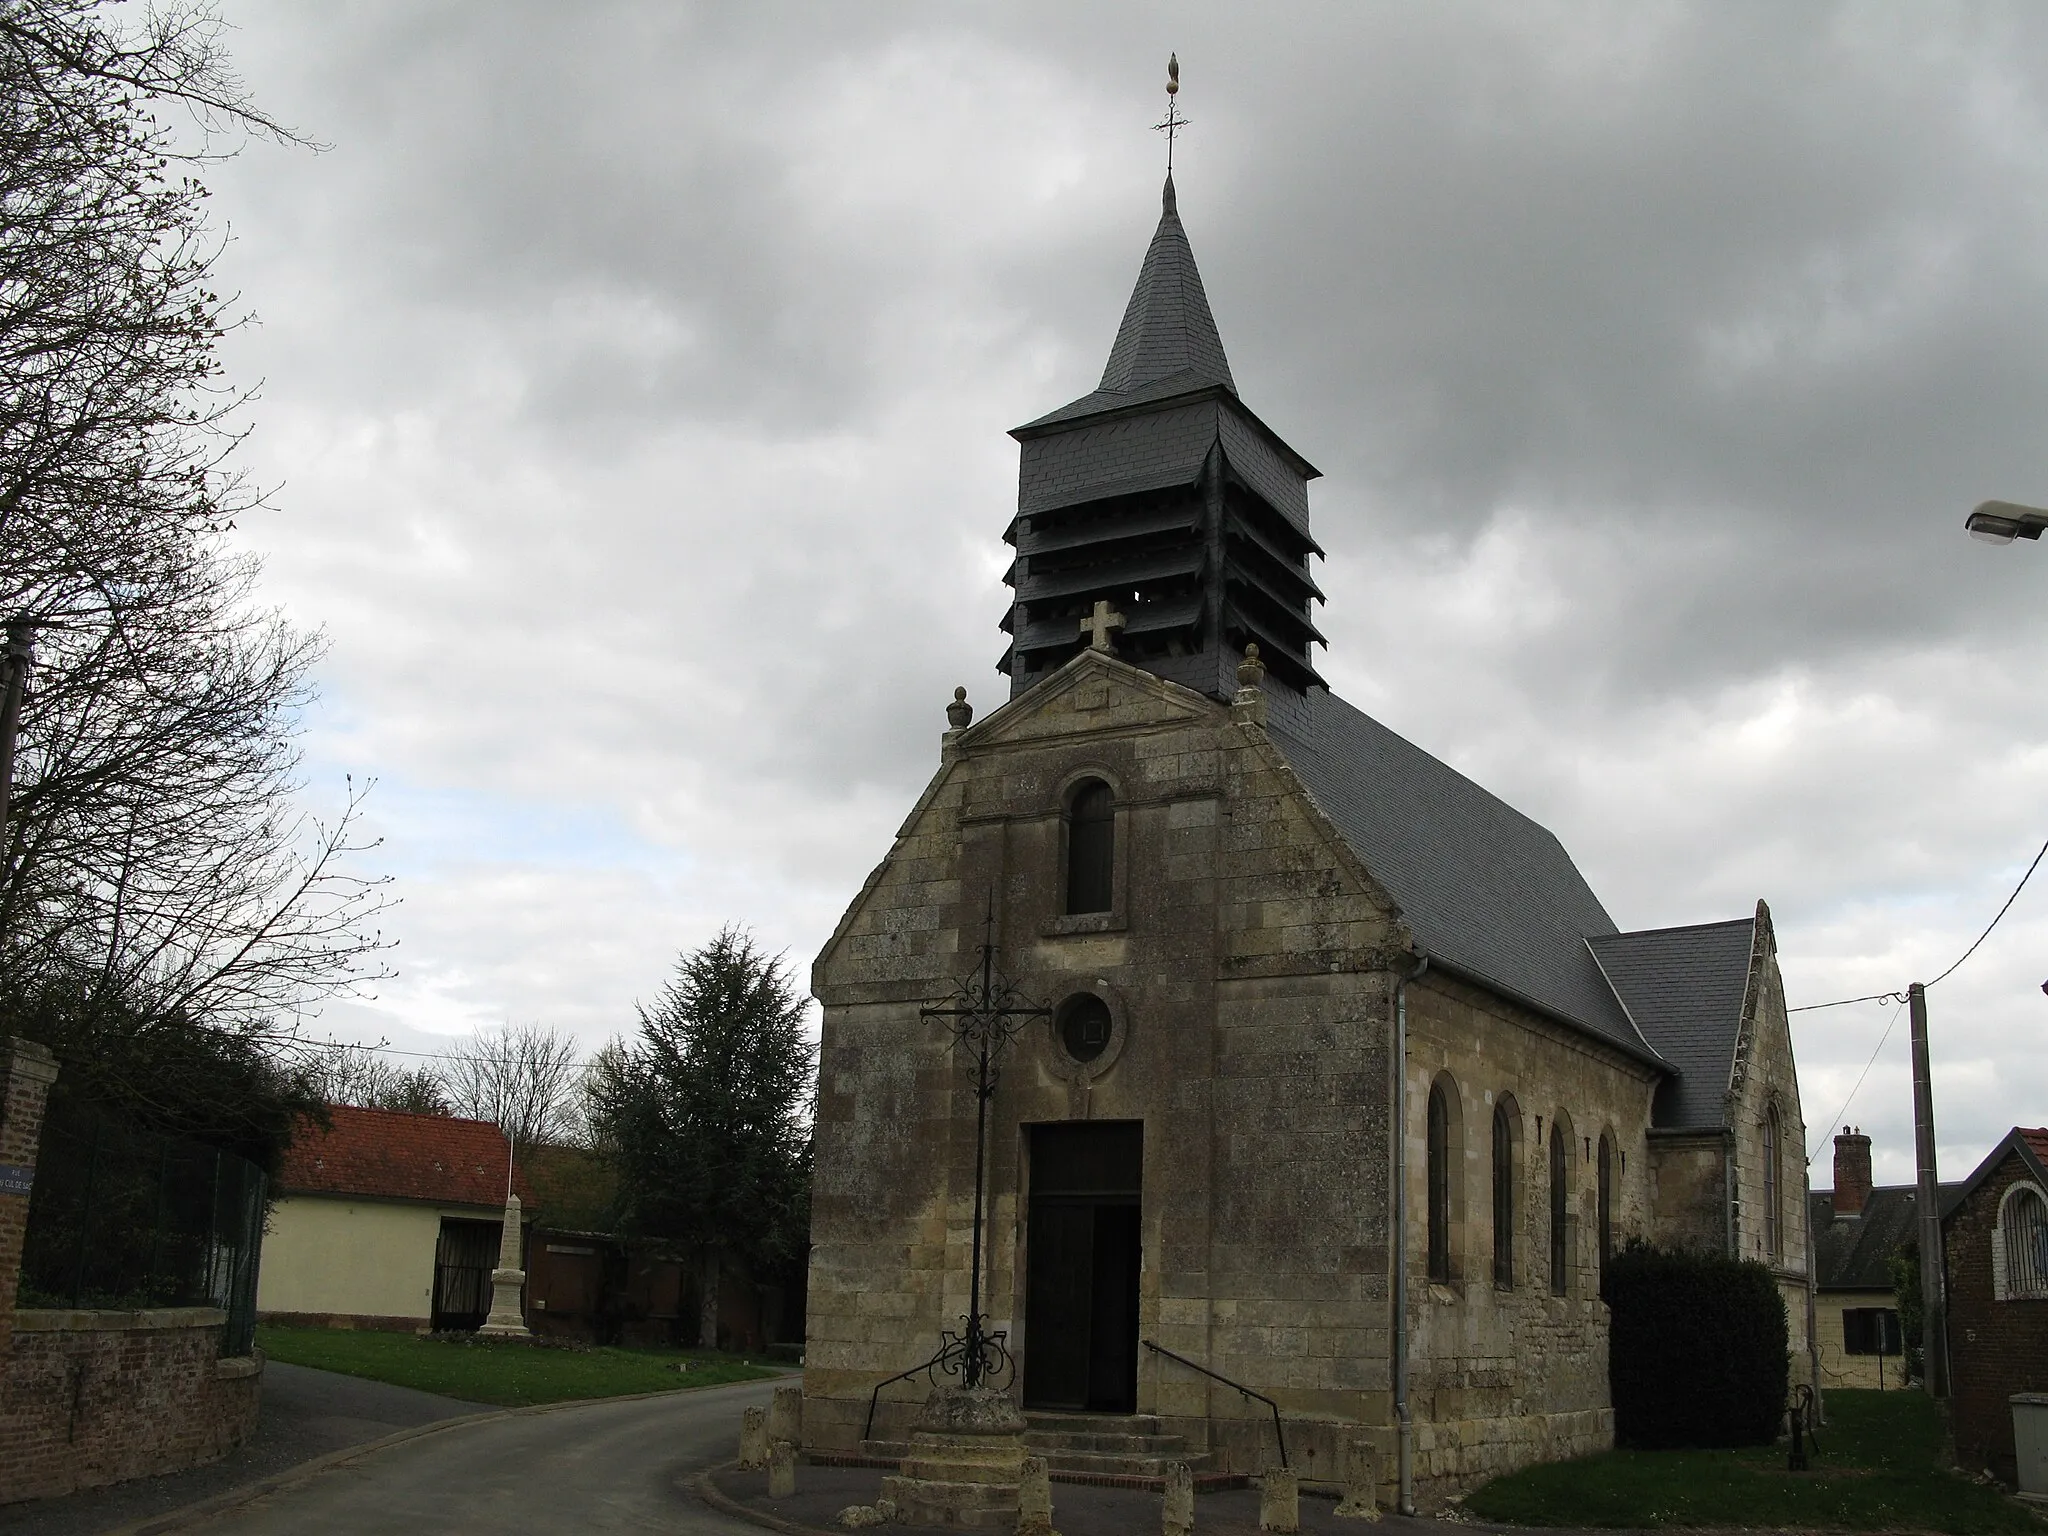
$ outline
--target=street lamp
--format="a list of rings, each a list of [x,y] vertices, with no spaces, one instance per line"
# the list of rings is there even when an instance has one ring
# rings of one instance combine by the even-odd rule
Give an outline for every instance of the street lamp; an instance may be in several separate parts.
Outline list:
[[[2009,544],[2018,537],[2037,541],[2048,526],[2048,510],[1992,499],[1982,503],[1966,517],[1966,528],[1972,537],[1994,544]]]

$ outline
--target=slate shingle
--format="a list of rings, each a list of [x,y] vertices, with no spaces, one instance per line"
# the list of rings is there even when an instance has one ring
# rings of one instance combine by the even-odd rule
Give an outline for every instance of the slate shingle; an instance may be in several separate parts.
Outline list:
[[[1640,1031],[1679,1074],[1659,1087],[1653,1106],[1653,1124],[1671,1128],[1714,1128],[1725,1124],[1725,1094],[1730,1083],[1755,931],[1754,916],[1726,922],[1589,937],[1589,943],[1606,977]]]
[[[1310,690],[1312,728],[1298,734],[1275,725],[1273,739],[1317,803],[1396,901],[1417,941],[1436,961],[1596,1035],[1639,1059],[1659,1060],[1618,1004],[1587,947],[1588,938],[1615,934],[1616,927],[1555,835],[1470,780],[1324,689]]]

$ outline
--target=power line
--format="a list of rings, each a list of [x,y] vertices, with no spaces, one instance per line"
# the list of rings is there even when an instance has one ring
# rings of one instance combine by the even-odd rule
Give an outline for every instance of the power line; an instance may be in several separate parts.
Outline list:
[[[2048,840],[2043,845],[2011,894],[1987,927],[1956,962],[1926,985],[1930,987],[1952,975],[1977,949],[1997,926],[2012,906],[2048,852]]]
[[[1985,929],[1953,964],[1924,986],[1930,988],[1954,974],[1977,950],[1995,929],[2013,905],[2048,852],[2048,840],[2044,842],[2018,883]],[[1895,1001],[1904,1004],[1905,993],[1893,991],[1791,1008],[1786,1012],[1813,1011],[1869,1001]]]
[[[1842,1105],[1830,1119],[1823,1124],[1824,1136],[1834,1124],[1841,1123],[1842,1119],[1888,1040],[1890,1035],[1895,1027],[1906,1000],[1900,996],[1899,1003],[1877,1045]],[[1806,1164],[1810,1167],[1819,1150],[1817,1145],[1806,1155]]]

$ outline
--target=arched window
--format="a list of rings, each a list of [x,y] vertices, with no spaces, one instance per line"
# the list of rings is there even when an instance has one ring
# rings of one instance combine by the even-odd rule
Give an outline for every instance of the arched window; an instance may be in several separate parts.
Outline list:
[[[2048,1298],[2048,1202],[2039,1188],[2027,1182],[2010,1186],[2001,1202],[1993,1233],[1995,1298],[2001,1300]]]
[[[1442,1083],[1431,1086],[1427,1106],[1426,1142],[1427,1272],[1430,1281],[1447,1282],[1451,1279],[1450,1241],[1451,1219],[1451,1109]]]
[[[1780,1130],[1777,1109],[1773,1106],[1766,1111],[1762,1129],[1763,1151],[1763,1241],[1767,1256],[1775,1260],[1782,1255],[1782,1226],[1779,1207],[1781,1203]]]
[[[1115,808],[1113,790],[1099,779],[1084,780],[1071,795],[1066,819],[1067,855],[1065,912],[1069,914],[1107,913],[1112,909],[1114,860]]]
[[[1604,1130],[1598,1143],[1597,1166],[1597,1225],[1598,1255],[1603,1282],[1607,1265],[1613,1253],[1613,1201],[1614,1149],[1611,1137]]]
[[[1550,1288],[1554,1295],[1565,1295],[1568,1288],[1569,1241],[1568,1230],[1568,1143],[1559,1117],[1553,1119],[1549,1144]]]
[[[1504,1095],[1495,1105],[1492,1126],[1492,1204],[1493,1280],[1496,1287],[1503,1290],[1512,1289],[1514,1282],[1513,1242],[1515,1215],[1514,1185],[1515,1181],[1515,1140],[1518,1115],[1512,1099]]]

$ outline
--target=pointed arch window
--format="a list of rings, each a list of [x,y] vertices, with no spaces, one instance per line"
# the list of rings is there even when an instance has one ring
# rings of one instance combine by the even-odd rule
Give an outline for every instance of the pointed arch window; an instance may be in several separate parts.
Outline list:
[[[1569,1239],[1568,1232],[1568,1148],[1562,1125],[1554,1118],[1549,1141],[1549,1234],[1550,1288],[1553,1295],[1565,1295],[1568,1288]]]
[[[1427,1273],[1431,1282],[1447,1283],[1451,1277],[1450,1243],[1451,1213],[1451,1141],[1450,1106],[1441,1082],[1431,1086],[1427,1104],[1426,1143]]]
[[[1504,1095],[1495,1105],[1492,1127],[1492,1190],[1493,1280],[1495,1287],[1504,1290],[1512,1289],[1514,1284],[1515,1154],[1516,1113],[1512,1100]]]
[[[1768,1258],[1777,1259],[1782,1256],[1781,1185],[1782,1181],[1780,1123],[1776,1106],[1767,1109],[1762,1126],[1763,1222],[1763,1243]]]
[[[1101,779],[1088,779],[1076,786],[1069,800],[1065,826],[1067,834],[1065,912],[1070,915],[1108,913],[1113,907],[1115,820],[1114,792]]]

